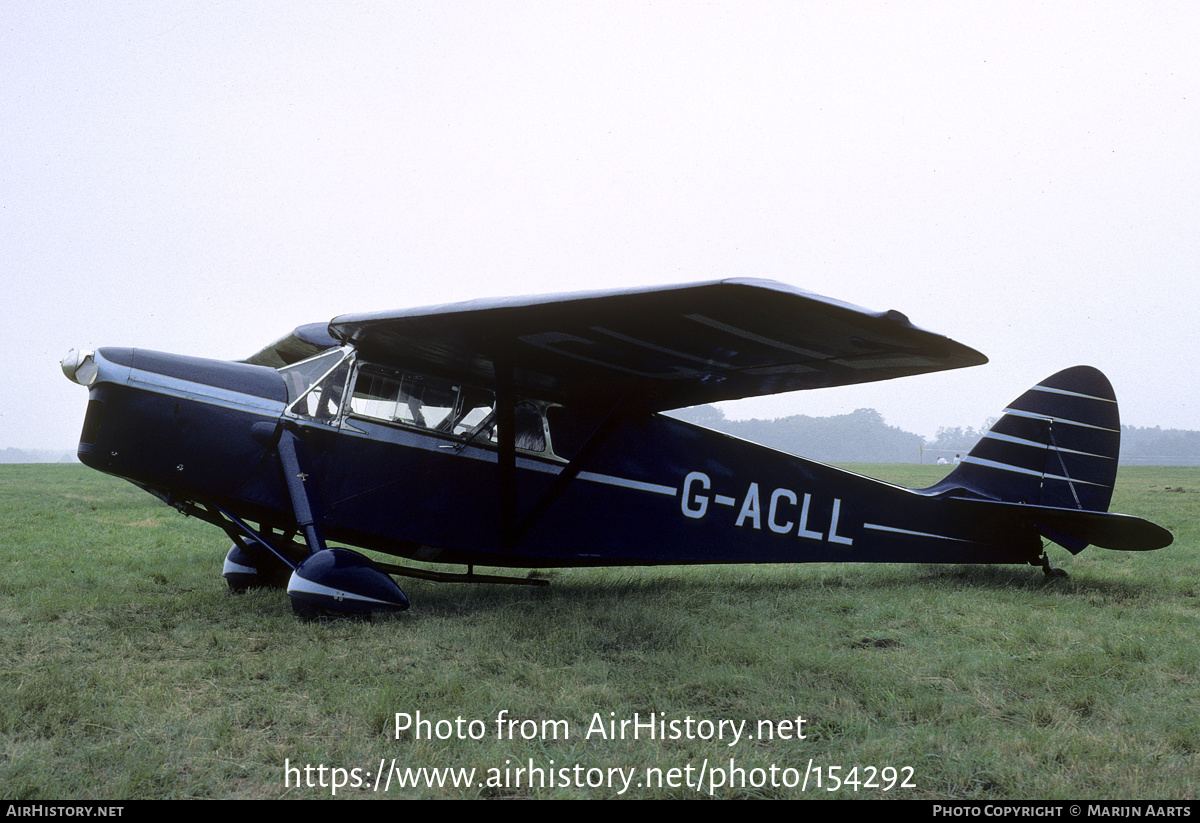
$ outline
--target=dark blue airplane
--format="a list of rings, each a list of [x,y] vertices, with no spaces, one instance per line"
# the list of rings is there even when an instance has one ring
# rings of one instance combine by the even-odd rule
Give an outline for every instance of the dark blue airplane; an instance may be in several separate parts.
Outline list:
[[[450,581],[544,582],[474,573],[474,565],[524,568],[734,563],[850,562],[1034,564],[1052,576],[1045,539],[1078,553],[1089,544],[1120,550],[1152,550],[1171,544],[1171,533],[1143,519],[1107,512],[1117,470],[1120,429],[1116,399],[1107,378],[1091,367],[1070,367],[1019,396],[961,464],[930,489],[906,489],[681,422],[658,412],[742,397],[852,384],[980,364],[987,359],[971,348],[914,326],[898,311],[876,313],[770,281],[730,280],[689,285],[478,301],[390,312],[348,315],[298,329],[242,363],[123,348],[69,353],[62,365],[67,376],[90,390],[78,455],[85,464],[134,483],[182,512],[221,527],[233,541],[223,572],[231,588],[285,584],[299,615],[407,609],[408,601],[391,574]],[[467,566],[465,575],[387,564],[329,541],[420,561]]]

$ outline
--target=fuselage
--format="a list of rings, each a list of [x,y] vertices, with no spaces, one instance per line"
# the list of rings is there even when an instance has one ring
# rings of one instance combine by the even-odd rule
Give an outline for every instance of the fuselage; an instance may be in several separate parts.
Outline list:
[[[78,449],[79,460],[94,469],[122,477],[163,496],[186,500],[199,498],[238,500],[240,486],[263,459],[268,448],[254,437],[255,427],[273,431],[286,407],[287,393],[281,374],[270,368],[127,348],[102,348],[93,355],[95,371],[90,381],[88,409]]]
[[[629,413],[597,439],[593,413],[533,398],[518,398],[511,425],[517,427],[515,468],[507,474],[496,431],[495,394],[434,376],[414,375],[359,360],[345,347],[282,369],[128,349],[99,349],[76,378],[91,391],[78,457],[91,467],[126,479],[192,513],[218,506],[267,530],[296,531],[296,515],[277,452],[279,432],[286,427],[303,443],[305,487],[318,506],[321,527],[328,540],[425,561],[520,567],[718,563],[853,562],[1032,562],[1042,550],[1033,530],[959,515],[945,495],[904,489],[655,414]]]

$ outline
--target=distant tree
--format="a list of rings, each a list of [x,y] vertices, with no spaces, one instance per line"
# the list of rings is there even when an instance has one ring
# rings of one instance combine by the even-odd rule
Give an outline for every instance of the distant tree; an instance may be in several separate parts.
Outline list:
[[[67,462],[78,462],[73,454],[68,452],[44,449],[20,449],[8,447],[0,450],[0,463],[44,463]]]
[[[1200,465],[1200,431],[1169,429],[1164,430],[1159,427],[1140,427],[1122,426],[1120,457],[1122,462],[1156,465]]]
[[[925,442],[925,450],[932,452],[953,452],[959,454],[965,454],[971,450],[995,424],[998,419],[993,417],[986,420],[982,427],[977,430],[971,427],[939,427],[937,434],[933,440]]]
[[[934,440],[923,443],[920,436],[886,424],[882,415],[874,409],[860,408],[849,414],[827,417],[792,416],[774,419],[729,420],[718,407],[698,406],[670,412],[673,417],[820,462],[933,462],[939,455],[951,460],[956,453],[965,456],[996,423],[997,418],[990,418],[978,429],[971,427],[940,427]],[[1153,464],[1200,465],[1200,431],[1122,426],[1121,460],[1130,463]]]
[[[722,409],[709,405],[701,405],[670,411],[670,416],[683,421],[710,428],[719,429],[721,424],[727,419]]]
[[[774,448],[821,462],[918,462],[921,458],[921,437],[886,424],[881,414],[873,409],[861,408],[849,414],[829,417],[813,417],[798,415],[772,420],[725,420],[713,428]]]
[[[967,452],[977,443],[981,435],[974,429],[970,427],[965,428],[957,427],[939,427],[935,440],[926,442],[925,448],[932,451],[944,451]]]

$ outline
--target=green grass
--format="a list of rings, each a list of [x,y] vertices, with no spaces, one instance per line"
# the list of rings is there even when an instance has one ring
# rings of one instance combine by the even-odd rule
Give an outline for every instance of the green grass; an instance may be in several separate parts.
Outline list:
[[[717,797],[1195,798],[1200,790],[1200,468],[1123,469],[1113,509],[1154,519],[1176,533],[1173,547],[1149,553],[1051,551],[1071,579],[1048,581],[1033,567],[807,565],[553,571],[549,589],[400,582],[415,604],[409,612],[368,622],[301,623],[279,590],[230,596],[218,574],[227,543],[218,530],[173,512],[132,486],[78,466],[0,466],[0,693],[0,790],[8,798],[329,798],[331,789],[285,786],[284,763],[376,771],[381,760],[403,766],[486,769],[535,765],[545,768],[679,768],[734,764],[745,769],[828,767],[911,767],[913,788],[820,790],[765,786],[717,787]],[[804,740],[584,740],[592,716],[630,718],[634,713],[748,722],[804,717]],[[342,788],[337,797],[609,797],[616,788],[502,786],[371,790]],[[430,720],[478,719],[488,724],[484,740],[427,740],[394,733],[395,713],[417,713]],[[570,739],[496,740],[494,720],[501,710],[519,721],[568,721]],[[933,483],[946,469],[932,466],[856,466],[852,469],[913,487]],[[698,797],[696,789],[635,787],[625,797]]]

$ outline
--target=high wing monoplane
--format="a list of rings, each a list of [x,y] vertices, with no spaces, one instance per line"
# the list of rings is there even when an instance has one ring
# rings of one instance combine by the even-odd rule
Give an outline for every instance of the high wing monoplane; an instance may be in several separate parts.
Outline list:
[[[980,364],[987,359],[969,347],[912,325],[900,312],[873,312],[770,281],[729,280],[677,286],[477,301],[389,312],[346,315],[300,328],[243,362],[227,362],[128,348],[71,351],[61,365],[67,376],[90,390],[78,455],[86,465],[133,482],[177,509],[222,528],[233,541],[223,572],[231,587],[285,584],[298,614],[405,609],[409,603],[392,574],[451,581],[530,582],[521,578],[476,574],[474,566],[518,568],[677,564],[839,562],[1034,564],[1053,574],[1044,546],[1047,539],[1077,553],[1090,544],[1124,551],[1168,546],[1172,534],[1144,519],[1107,512],[1117,469],[1120,428],[1116,399],[1107,378],[1091,367],[1073,367],[1049,377],[1015,400],[962,463],[930,489],[906,489],[681,422],[659,412],[737,398],[860,383]],[[330,542],[418,561],[467,566],[464,574],[393,565]]]

